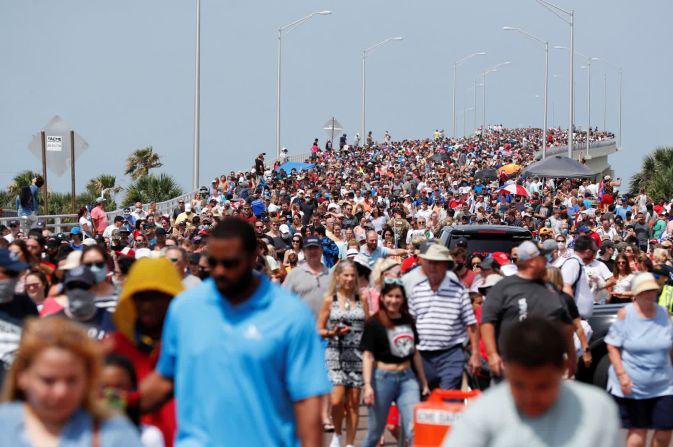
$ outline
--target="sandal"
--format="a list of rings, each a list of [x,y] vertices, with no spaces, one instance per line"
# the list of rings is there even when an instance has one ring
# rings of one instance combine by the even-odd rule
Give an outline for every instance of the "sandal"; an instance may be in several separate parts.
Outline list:
[[[330,433],[335,431],[335,429],[334,425],[330,422],[324,422],[323,425],[323,431],[326,433]]]

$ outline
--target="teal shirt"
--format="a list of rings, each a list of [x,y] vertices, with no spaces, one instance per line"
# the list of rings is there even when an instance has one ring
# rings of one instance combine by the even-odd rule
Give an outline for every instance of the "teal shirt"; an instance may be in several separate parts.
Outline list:
[[[25,413],[23,402],[0,403],[0,445],[16,447],[36,447],[29,440],[25,431],[24,417]],[[100,447],[142,447],[140,442],[138,429],[123,417],[113,417],[103,421],[99,426]],[[91,447],[93,443],[92,433],[93,429],[92,417],[85,410],[78,410],[70,419],[62,431],[59,441],[59,447]]]
[[[530,418],[520,413],[515,406],[508,383],[504,382],[488,390],[474,401],[462,414],[443,443],[443,447],[511,447],[515,446],[536,447],[616,447],[624,444],[620,432],[620,422],[616,405],[606,392],[594,386],[568,381],[563,381],[556,402],[546,413],[536,418]]]
[[[317,332],[313,315],[301,298],[260,276],[260,284],[252,296],[242,304],[234,306],[220,294],[212,278],[176,297],[171,304],[164,324],[161,353],[157,368],[158,374],[174,381],[178,428],[176,447],[209,446],[299,446],[293,404],[310,397],[327,394],[332,390],[324,364],[324,355]]]

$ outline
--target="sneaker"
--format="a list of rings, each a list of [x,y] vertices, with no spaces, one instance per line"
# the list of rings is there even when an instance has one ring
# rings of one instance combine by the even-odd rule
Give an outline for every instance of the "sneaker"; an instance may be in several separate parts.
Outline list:
[[[329,447],[341,447],[341,435],[334,434],[332,438],[332,440],[329,445]]]

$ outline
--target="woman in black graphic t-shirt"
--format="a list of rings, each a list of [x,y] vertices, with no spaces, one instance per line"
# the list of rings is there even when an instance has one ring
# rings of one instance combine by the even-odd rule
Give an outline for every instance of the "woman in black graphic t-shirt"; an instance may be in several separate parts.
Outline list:
[[[363,355],[364,400],[369,407],[369,425],[367,434],[363,447],[376,446],[385,428],[386,419],[390,405],[395,402],[399,410],[401,421],[407,439],[412,445],[412,416],[414,406],[419,402],[421,388],[424,395],[429,393],[421,358],[415,347],[418,342],[418,337],[413,319],[409,313],[406,297],[401,280],[394,278],[385,278],[380,296],[378,312],[366,321],[360,345]],[[418,374],[418,381],[412,369],[412,362]]]

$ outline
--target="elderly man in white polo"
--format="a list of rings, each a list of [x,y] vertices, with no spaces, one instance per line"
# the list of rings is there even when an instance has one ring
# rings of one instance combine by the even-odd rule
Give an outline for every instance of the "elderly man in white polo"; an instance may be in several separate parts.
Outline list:
[[[478,325],[471,304],[468,291],[461,283],[446,274],[454,262],[447,247],[435,242],[419,255],[421,270],[414,280],[406,284],[410,312],[415,318],[420,341],[418,347],[424,362],[424,366],[430,387],[445,389],[460,389],[465,362],[464,346],[469,339],[471,352],[468,366],[472,371],[480,366]]]

